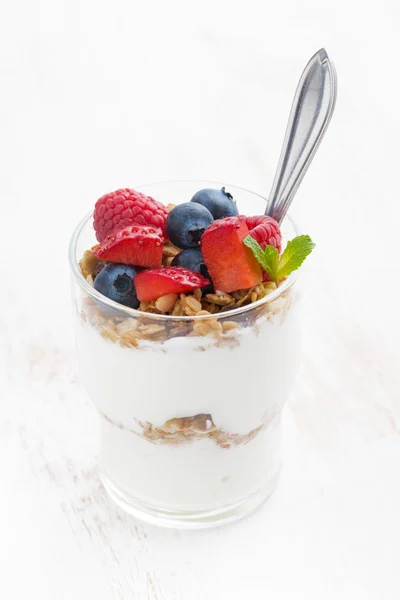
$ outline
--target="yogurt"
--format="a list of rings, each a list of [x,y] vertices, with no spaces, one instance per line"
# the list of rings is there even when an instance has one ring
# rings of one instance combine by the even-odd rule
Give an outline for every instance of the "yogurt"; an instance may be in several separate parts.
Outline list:
[[[77,348],[83,382],[99,413],[101,433],[100,454],[102,474],[106,487],[118,501],[132,508],[131,512],[156,510],[177,518],[187,515],[201,516],[216,512],[225,513],[252,497],[264,497],[270,492],[280,467],[280,427],[282,410],[292,387],[297,365],[299,333],[298,302],[292,287],[286,294],[268,305],[262,315],[217,338],[213,336],[182,336],[160,341],[141,340],[136,347],[122,347],[117,339],[106,339],[97,325],[86,318],[84,305],[76,319]]]

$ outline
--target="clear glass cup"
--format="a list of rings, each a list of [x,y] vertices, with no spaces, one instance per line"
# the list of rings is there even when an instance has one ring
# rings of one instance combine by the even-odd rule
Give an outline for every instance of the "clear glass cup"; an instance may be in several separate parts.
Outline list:
[[[79,224],[71,239],[70,250],[76,343],[81,377],[88,393],[98,412],[100,424],[100,470],[102,482],[112,499],[126,511],[142,519],[159,525],[186,528],[201,528],[236,520],[258,507],[275,489],[281,467],[281,416],[294,382],[299,352],[299,295],[295,272],[277,290],[249,305],[216,315],[176,317],[147,313],[127,308],[102,296],[84,278],[78,265],[83,253],[96,243],[91,214]],[[142,186],[137,189],[168,205],[188,201],[198,189],[224,185],[216,182],[192,181],[188,182],[166,182]],[[266,199],[254,193],[232,186],[226,186],[237,201],[241,214],[264,214]],[[299,234],[288,216],[281,227],[285,241]]]

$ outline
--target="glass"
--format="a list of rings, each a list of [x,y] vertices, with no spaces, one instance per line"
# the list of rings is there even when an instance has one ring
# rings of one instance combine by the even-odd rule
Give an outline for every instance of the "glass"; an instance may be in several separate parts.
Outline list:
[[[126,511],[142,519],[159,525],[186,528],[207,527],[236,520],[258,507],[275,490],[281,466],[281,415],[295,378],[299,339],[298,292],[294,273],[275,291],[252,304],[214,315],[177,317],[146,313],[119,305],[99,294],[84,278],[78,265],[83,253],[96,243],[91,214],[78,225],[71,241],[70,252],[77,352],[82,381],[98,412],[100,424],[100,470],[102,482],[112,499]],[[208,187],[223,187],[221,183],[195,181],[191,182],[167,182],[141,186],[139,190],[168,205],[188,201],[197,190]],[[266,200],[257,194],[232,186],[225,186],[237,201],[241,214],[264,214]],[[285,241],[299,233],[287,217],[281,227]]]

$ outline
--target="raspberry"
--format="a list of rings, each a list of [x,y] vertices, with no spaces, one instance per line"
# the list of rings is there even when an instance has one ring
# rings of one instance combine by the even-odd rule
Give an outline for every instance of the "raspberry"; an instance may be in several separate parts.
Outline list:
[[[144,194],[128,188],[114,191],[103,196],[96,202],[93,217],[97,240],[101,242],[108,236],[117,231],[127,226],[135,224],[140,225],[146,225],[156,227],[162,230],[164,237],[166,236],[165,227],[166,219],[168,212],[164,205],[150,197]]]
[[[279,225],[276,220],[269,216],[263,215],[261,216],[256,216],[244,217],[245,222],[250,232],[250,236],[256,240],[263,249],[268,245],[275,247],[280,254],[282,240]]]

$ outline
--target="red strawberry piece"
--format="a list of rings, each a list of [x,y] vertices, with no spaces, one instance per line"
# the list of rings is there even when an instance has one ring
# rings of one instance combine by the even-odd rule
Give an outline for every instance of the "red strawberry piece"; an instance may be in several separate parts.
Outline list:
[[[138,299],[142,302],[149,302],[167,294],[187,292],[209,285],[209,281],[198,273],[194,271],[181,267],[165,267],[159,269],[145,270],[137,274],[134,279],[134,283]]]
[[[154,268],[160,266],[162,261],[163,245],[164,241],[160,229],[147,226],[131,225],[116,232],[105,238],[93,252],[96,257],[103,260],[144,267]]]
[[[276,220],[269,216],[263,215],[261,216],[257,216],[243,217],[252,237],[256,240],[263,249],[268,245],[275,247],[280,254],[281,250],[281,245],[282,241],[280,227]]]
[[[242,289],[246,289],[262,282],[262,276],[260,266],[251,250],[243,244],[243,240],[249,235],[249,230],[242,217],[228,217],[214,222],[203,234],[201,240],[201,248],[206,265],[216,290],[223,291],[228,293]]]
[[[168,212],[164,205],[150,197],[144,194],[128,188],[114,191],[103,196],[96,202],[93,217],[97,240],[101,242],[108,236],[116,231],[133,224],[150,226],[160,228],[166,238],[165,229],[166,219]]]

